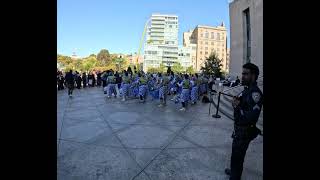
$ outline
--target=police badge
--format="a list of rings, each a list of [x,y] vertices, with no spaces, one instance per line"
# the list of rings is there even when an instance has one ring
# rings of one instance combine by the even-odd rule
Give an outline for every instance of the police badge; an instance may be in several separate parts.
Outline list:
[[[258,103],[261,97],[260,93],[256,92],[253,92],[252,95],[252,97],[255,103]]]

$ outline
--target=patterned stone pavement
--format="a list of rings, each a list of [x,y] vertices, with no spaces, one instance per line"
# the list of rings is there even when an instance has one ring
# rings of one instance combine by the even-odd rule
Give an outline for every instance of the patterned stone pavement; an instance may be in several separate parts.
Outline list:
[[[214,119],[208,115],[209,104],[204,104],[200,102],[196,105],[192,106],[185,112],[179,112],[180,105],[169,101],[167,107],[157,108],[157,101],[153,101],[149,98],[145,104],[140,104],[136,98],[123,103],[118,99],[106,99],[101,88],[93,87],[79,90],[75,88],[73,98],[68,98],[66,90],[57,92],[57,154],[58,180],[189,180],[227,180],[228,176],[224,174],[224,169],[229,166],[232,140],[233,121],[223,116],[219,119]],[[249,180],[261,180],[263,175],[263,137],[259,136],[250,144],[245,161],[242,179]],[[211,113],[216,111],[212,108]]]

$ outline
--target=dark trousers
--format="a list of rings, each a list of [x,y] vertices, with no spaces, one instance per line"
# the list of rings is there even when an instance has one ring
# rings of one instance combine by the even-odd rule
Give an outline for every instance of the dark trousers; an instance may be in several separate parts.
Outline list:
[[[81,81],[77,81],[77,88],[80,89],[81,87]]]
[[[74,87],[74,83],[69,83],[68,86],[68,95],[72,94]]]
[[[242,175],[244,159],[250,142],[252,140],[248,139],[244,139],[234,138],[233,141],[232,145],[231,164],[231,171],[230,180],[240,180]]]
[[[64,88],[63,83],[59,82],[58,85],[58,90],[63,90]]]
[[[103,87],[107,86],[106,83],[107,85],[106,80],[102,80],[102,85]]]
[[[87,87],[86,86],[86,81],[83,81],[83,88]]]

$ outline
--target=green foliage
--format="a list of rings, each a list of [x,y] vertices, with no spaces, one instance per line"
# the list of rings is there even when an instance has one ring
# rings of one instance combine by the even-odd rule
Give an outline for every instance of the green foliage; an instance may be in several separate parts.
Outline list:
[[[190,74],[194,74],[195,72],[194,68],[192,67],[194,66],[191,66],[186,69],[186,73]]]
[[[96,57],[99,63],[99,65],[105,66],[106,65],[110,64],[111,58],[108,50],[104,49],[103,49],[98,53],[97,57]]]
[[[162,63],[161,62],[159,69],[158,67],[158,72],[165,73],[167,69],[167,67]]]
[[[158,72],[159,68],[158,68],[151,67],[147,69],[147,72],[154,73],[158,73],[159,71]]]
[[[87,72],[93,70],[94,66],[95,68],[97,64],[98,66],[98,61],[95,57],[91,56],[92,57],[88,57],[82,60],[82,70]]]
[[[202,69],[200,70],[202,70],[204,74],[211,75],[215,75],[217,77],[221,77],[222,73],[221,72],[222,63],[221,65],[222,60],[219,59],[215,53],[212,53],[206,60],[205,62],[205,66],[200,68]]]
[[[93,70],[97,70],[102,71],[112,69],[115,71],[117,70],[121,71],[127,69],[129,65],[129,61],[126,57],[120,58],[117,57],[117,54],[109,54],[108,50],[102,49],[97,56],[95,54],[91,54],[91,55],[82,59],[72,59],[71,57],[58,54],[57,57],[57,63],[59,63],[60,67],[66,71],[66,70],[70,70],[82,72],[88,72]],[[133,71],[133,67],[131,67],[132,69]]]
[[[61,66],[65,68],[71,65],[69,64],[72,64],[72,60],[71,57],[67,56],[59,55],[58,53],[57,57],[57,61]]]
[[[181,65],[180,63],[174,63],[172,67],[171,67],[173,72],[176,73],[180,73],[184,71],[184,69]]]

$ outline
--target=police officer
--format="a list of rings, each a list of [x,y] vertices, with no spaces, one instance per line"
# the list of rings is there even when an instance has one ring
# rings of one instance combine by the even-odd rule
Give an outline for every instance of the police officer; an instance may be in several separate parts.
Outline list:
[[[256,126],[260,113],[261,112],[263,95],[256,82],[259,75],[259,70],[257,66],[251,63],[246,63],[248,64],[243,65],[242,80],[242,84],[245,88],[240,97],[235,97],[232,104],[234,108],[234,131],[232,137],[233,138],[231,160],[231,169],[225,169],[226,174],[230,175],[230,180],[240,180],[242,174],[245,155],[248,148],[250,142],[258,136],[261,132]]]

